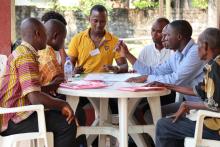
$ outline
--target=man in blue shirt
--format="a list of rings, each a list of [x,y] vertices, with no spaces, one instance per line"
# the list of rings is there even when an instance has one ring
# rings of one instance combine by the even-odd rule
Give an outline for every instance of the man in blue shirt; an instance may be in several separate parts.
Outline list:
[[[187,21],[183,20],[176,20],[167,25],[167,33],[165,37],[165,40],[168,47],[169,48],[175,51],[175,52],[168,60],[161,64],[155,67],[147,66],[140,62],[141,61],[136,60],[133,66],[135,70],[142,74],[142,76],[138,77],[131,78],[126,81],[131,82],[150,82],[157,81],[165,83],[174,84],[182,86],[192,87],[202,80],[202,69],[205,62],[201,61],[198,55],[197,45],[195,43],[191,38],[192,32],[192,27]],[[127,58],[131,63],[135,57],[129,52],[125,44],[119,44],[120,50],[121,55]],[[198,97],[185,95],[184,98],[190,101],[199,101],[202,100]],[[170,113],[177,111],[179,105],[175,105],[175,108],[171,108],[171,112],[165,112]]]

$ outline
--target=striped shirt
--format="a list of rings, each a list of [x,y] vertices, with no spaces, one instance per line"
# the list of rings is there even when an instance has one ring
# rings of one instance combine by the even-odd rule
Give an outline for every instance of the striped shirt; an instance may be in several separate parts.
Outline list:
[[[42,85],[44,86],[49,84],[55,77],[61,74],[63,74],[63,69],[62,71],[61,66],[58,62],[57,57],[56,59],[56,54],[53,48],[49,46],[47,46],[47,48],[43,50],[38,51],[39,56],[39,60],[38,60],[40,64],[39,65],[40,78],[41,84]]]
[[[21,106],[30,105],[31,104],[28,98],[27,99],[27,94],[28,94],[34,91],[41,91],[41,88],[39,75],[38,56],[36,50],[29,44],[25,42],[22,42],[22,44],[16,48],[8,58],[6,66],[6,70],[4,74],[0,79],[0,107],[3,107],[8,108]],[[7,129],[9,120],[11,120],[15,123],[18,123],[23,120],[30,116],[33,112],[18,112],[20,113],[15,113],[5,114],[0,116],[0,132],[1,132]]]

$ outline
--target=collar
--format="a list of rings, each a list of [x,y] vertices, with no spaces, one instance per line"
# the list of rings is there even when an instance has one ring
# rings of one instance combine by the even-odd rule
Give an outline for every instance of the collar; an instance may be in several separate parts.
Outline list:
[[[155,52],[162,53],[166,52],[166,48],[161,48],[163,49],[159,50],[156,48],[156,44],[154,42],[153,44],[153,49]]]
[[[217,57],[213,60],[217,61],[218,60],[219,62],[220,58],[220,55],[216,56]]]
[[[183,50],[182,52],[178,52],[184,56],[186,56],[186,55],[190,49],[195,43],[193,39],[191,39],[187,44]]]
[[[54,48],[49,45],[48,46],[47,44],[46,49],[49,50],[50,54],[56,58],[56,53],[54,49],[52,49]]]
[[[195,43],[193,39],[191,39],[187,44],[183,50],[182,52],[177,51],[179,50],[176,51],[177,56],[181,61],[183,57],[187,55],[187,54],[190,49]]]
[[[22,41],[21,45],[25,46],[26,47],[37,57],[38,57],[38,53],[36,49],[30,44],[28,42]]]
[[[203,69],[204,72],[210,72],[211,71],[211,67],[213,63],[218,62],[220,60],[220,56],[219,54],[216,58],[215,56],[215,59],[212,59],[206,63]]]
[[[110,33],[105,30],[105,34],[102,40],[105,41],[113,40],[112,39],[112,37]],[[86,30],[85,33],[86,37],[90,38],[89,31],[90,33],[91,28],[90,28]]]

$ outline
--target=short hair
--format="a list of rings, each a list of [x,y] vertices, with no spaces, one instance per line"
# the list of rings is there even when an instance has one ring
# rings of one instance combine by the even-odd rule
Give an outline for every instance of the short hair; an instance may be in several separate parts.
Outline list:
[[[173,28],[179,33],[186,38],[191,38],[192,34],[192,28],[189,22],[185,20],[176,20],[172,22],[169,24],[172,28]]]
[[[202,42],[207,42],[209,47],[212,49],[220,49],[220,30],[216,28],[208,28],[206,29],[205,29],[202,33],[200,38]]]
[[[65,19],[60,13],[53,11],[49,11],[47,12],[42,16],[41,21],[43,21],[45,24],[48,20],[52,19],[55,19],[61,21],[66,27],[67,23]]]
[[[157,19],[156,22],[161,23],[169,24],[170,22],[167,18],[163,17],[161,17]]]
[[[108,13],[106,8],[102,5],[95,5],[91,8],[90,12],[90,16],[91,15],[93,11],[104,12],[106,12],[106,15]]]

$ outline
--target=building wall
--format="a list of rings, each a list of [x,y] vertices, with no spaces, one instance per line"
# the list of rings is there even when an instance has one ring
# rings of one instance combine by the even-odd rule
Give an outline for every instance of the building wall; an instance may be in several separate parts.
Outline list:
[[[150,36],[151,26],[152,24],[158,16],[158,10],[150,10],[152,9],[146,10],[124,9],[113,9],[110,15],[107,27],[108,30],[119,37],[122,38],[139,37]],[[72,36],[77,33],[85,29],[89,26],[87,19],[81,12],[65,11],[66,12],[61,12],[65,17],[68,23],[67,28],[68,33],[67,36],[67,42],[69,42]],[[194,35],[197,36],[201,32],[207,27],[207,11],[203,10],[195,9],[186,10],[182,10],[183,14],[180,15],[181,19],[185,19],[189,21],[192,26],[194,31]],[[32,17],[36,17],[40,19],[41,17],[47,10],[33,7],[24,7],[16,6],[16,15],[17,29],[22,19],[32,16]],[[175,19],[176,14],[174,10],[172,13],[172,19]]]

